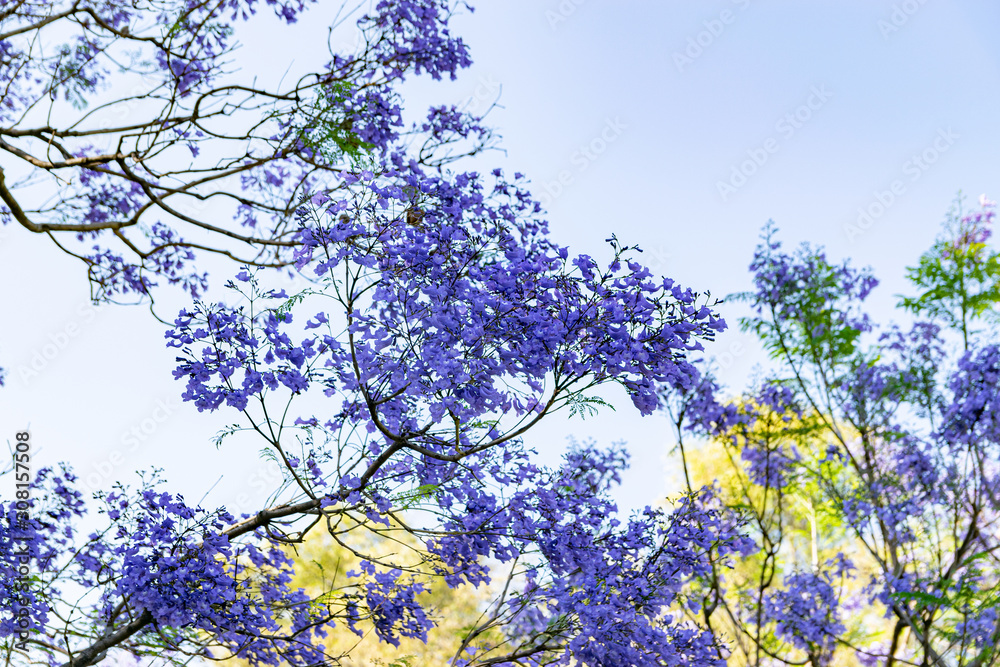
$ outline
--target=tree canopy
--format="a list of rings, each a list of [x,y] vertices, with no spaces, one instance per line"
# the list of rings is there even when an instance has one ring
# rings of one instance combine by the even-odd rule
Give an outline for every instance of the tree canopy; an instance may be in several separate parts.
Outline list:
[[[31,432],[18,431],[0,528],[0,645],[7,664],[94,665],[113,659],[169,664],[225,660],[253,666],[348,664],[371,657],[399,666],[417,658],[457,666],[948,665],[996,665],[1000,636],[997,515],[1000,508],[1000,352],[995,329],[1000,256],[989,244],[996,204],[983,197],[977,210],[952,209],[941,237],[908,273],[914,293],[899,297],[904,326],[880,322],[864,309],[876,278],[809,245],[787,252],[769,224],[752,259],[741,327],[758,338],[772,366],[735,396],[708,372],[712,341],[726,326],[721,303],[644,267],[638,249],[609,236],[606,260],[573,253],[554,238],[524,174],[474,170],[468,158],[494,144],[483,118],[443,104],[407,124],[399,85],[409,76],[451,77],[471,63],[466,45],[450,32],[451,17],[468,6],[437,0],[377,0],[364,12],[337,14],[330,29],[357,32],[354,51],[331,51],[294,82],[260,83],[234,64],[237,31],[261,6],[255,0],[11,1],[0,7],[1,222],[41,235],[84,263],[95,300],[149,300],[165,282],[185,289],[191,300],[165,332],[185,401],[236,420],[214,444],[255,442],[283,473],[257,511],[235,516],[226,508],[191,505],[154,471],[84,499],[70,465],[30,468]],[[675,427],[687,487],[672,502],[620,513],[611,495],[630,459],[624,447],[577,442],[556,465],[542,465],[527,438],[555,414],[589,414],[607,404],[598,392],[608,384],[623,387],[639,415],[668,414]],[[207,299],[206,254],[232,259],[222,299]],[[266,0],[280,22],[293,23],[310,10],[304,1]],[[297,272],[309,285],[290,294],[276,286],[275,269]],[[475,591],[455,614],[441,613],[463,591]]]
[[[491,132],[474,117],[448,105],[430,107],[423,121],[404,125],[399,84],[408,76],[452,77],[471,62],[466,44],[449,33],[448,22],[456,8],[444,0],[381,1],[353,23],[347,4],[334,16],[330,32],[358,32],[357,47],[344,53],[318,46],[306,72],[293,81],[260,82],[254,72],[238,67],[236,31],[262,7],[256,0],[144,0],[140,2],[13,0],[0,9],[0,80],[6,82],[0,103],[0,148],[8,158],[0,169],[1,221],[49,237],[59,248],[84,262],[96,299],[148,297],[157,282],[179,284],[197,297],[206,287],[207,275],[195,261],[198,253],[228,256],[243,265],[283,267],[294,265],[301,227],[295,213],[305,198],[347,197],[359,188],[351,176],[366,167],[377,173],[384,187],[405,188],[416,211],[422,193],[405,180],[491,145]],[[266,4],[284,24],[297,22],[313,3],[302,0],[269,0]]]
[[[10,661],[37,660],[82,667],[122,654],[172,663],[233,657],[255,664],[316,664],[339,659],[324,642],[328,628],[374,633],[386,645],[427,638],[436,623],[421,594],[440,586],[495,586],[480,622],[463,630],[450,661],[454,665],[575,662],[608,664],[701,660],[722,650],[708,633],[662,618],[688,581],[707,570],[706,554],[748,549],[735,519],[700,492],[675,508],[619,517],[608,494],[628,458],[622,450],[585,444],[568,451],[562,466],[541,467],[523,435],[552,413],[594,405],[593,389],[610,382],[624,386],[641,414],[656,410],[660,383],[687,386],[695,371],[687,357],[724,326],[707,297],[652,274],[635,259],[636,250],[610,238],[610,261],[575,255],[554,241],[522,175],[458,170],[456,159],[480,149],[491,135],[478,120],[452,107],[432,107],[423,123],[404,129],[395,85],[408,73],[448,76],[469,63],[465,45],[447,31],[453,8],[439,1],[380,1],[356,23],[363,36],[359,54],[331,54],[328,63],[284,93],[229,82],[220,61],[231,44],[229,24],[253,10],[253,3],[215,2],[16,4],[5,10],[3,38],[12,88],[5,109],[7,148],[40,173],[76,173],[81,190],[61,189],[56,205],[23,206],[8,183],[2,192],[11,219],[30,231],[46,233],[65,249],[62,232],[95,250],[82,255],[100,300],[131,293],[147,298],[157,278],[180,284],[198,297],[205,283],[190,251],[229,252],[181,239],[179,230],[193,228],[248,245],[259,254],[241,257],[226,302],[193,301],[167,331],[186,399],[202,410],[232,410],[242,421],[228,433],[251,431],[286,472],[285,482],[258,512],[242,516],[190,505],[153,475],[135,489],[120,485],[96,498],[103,529],[79,532],[88,510],[69,469],[41,469],[15,502],[5,504],[4,544],[24,544],[25,579],[16,558],[4,563],[2,595],[12,614],[0,621]],[[93,129],[84,109],[108,73],[100,63],[128,55],[148,64],[150,86],[127,125]],[[356,570],[321,590],[296,587],[290,547],[317,529],[354,548]],[[226,228],[180,214],[171,201],[217,197],[237,203],[236,223]],[[415,546],[405,563],[388,560],[356,534],[380,525],[401,527]],[[313,284],[293,295],[270,287],[270,268],[291,266]],[[151,248],[129,247],[146,211],[173,215],[150,224]],[[64,102],[81,114],[62,128],[35,124]],[[112,148],[73,149],[67,141],[111,135]],[[270,3],[286,21],[297,17],[302,5]],[[178,172],[177,149],[202,162]],[[221,187],[228,176],[239,176],[239,188]],[[52,38],[73,45],[50,51]]]
[[[752,264],[754,290],[737,296],[753,310],[740,324],[757,335],[775,363],[770,374],[733,402],[707,372],[691,389],[672,394],[670,406],[685,463],[704,482],[707,470],[721,478],[724,502],[749,516],[748,529],[760,550],[729,573],[718,567],[706,582],[699,605],[704,625],[731,632],[734,664],[884,665],[913,664],[994,665],[1000,660],[995,646],[1000,639],[998,541],[997,440],[994,432],[997,364],[995,270],[998,253],[988,246],[996,204],[983,197],[977,210],[963,212],[961,197],[946,218],[942,235],[907,273],[916,296],[900,296],[899,308],[917,316],[908,327],[878,323],[864,311],[864,302],[877,283],[869,271],[830,262],[822,250],[806,245],[793,252],[784,251],[773,227],[767,227]],[[698,448],[683,444],[686,431],[712,439],[718,460],[708,466]]]

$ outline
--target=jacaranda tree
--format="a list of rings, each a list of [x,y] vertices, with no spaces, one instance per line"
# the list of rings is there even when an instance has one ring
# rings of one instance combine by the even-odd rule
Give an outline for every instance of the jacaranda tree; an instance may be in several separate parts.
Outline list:
[[[606,261],[577,255],[553,240],[523,175],[473,171],[462,160],[492,145],[484,120],[445,104],[407,121],[398,85],[409,75],[452,77],[470,62],[467,48],[447,27],[456,7],[440,0],[379,0],[332,22],[357,36],[354,51],[331,53],[289,84],[265,85],[239,66],[236,35],[257,8],[254,0],[10,1],[0,5],[0,213],[3,223],[44,235],[84,263],[97,300],[149,300],[164,283],[182,286],[193,299],[166,333],[185,401],[234,417],[217,446],[259,448],[283,470],[283,479],[252,514],[191,505],[155,474],[84,499],[68,466],[21,472],[31,433],[20,431],[0,512],[0,647],[7,663],[80,667],[118,660],[179,664],[221,659],[256,665],[334,665],[352,656],[344,633],[374,634],[397,665],[406,657],[404,640],[425,640],[437,625],[444,588],[477,587],[477,617],[447,642],[450,665],[928,665],[995,665],[1000,628],[996,521],[1000,502],[1000,352],[992,326],[1000,293],[1000,256],[987,245],[994,204],[950,215],[943,236],[909,273],[915,291],[899,302],[912,327],[880,326],[862,310],[875,278],[808,246],[788,254],[769,228],[752,261],[753,289],[740,296],[752,311],[742,322],[774,359],[773,373],[741,397],[728,396],[696,360],[704,343],[725,326],[710,298],[650,274],[634,249],[611,237]],[[595,390],[613,382],[625,388],[640,415],[666,409],[677,425],[689,488],[670,505],[621,516],[608,496],[628,461],[624,450],[584,443],[571,448],[557,467],[540,466],[527,439],[535,426],[555,413],[589,412],[604,403]],[[349,557],[351,571],[303,584],[303,547],[318,543],[318,532]],[[711,440],[729,463],[717,484],[700,485],[691,435]],[[207,254],[233,258],[226,299],[205,300]],[[294,0],[266,0],[281,22],[328,10]],[[276,268],[298,272],[310,285],[287,295],[272,279]]]
[[[490,146],[491,132],[453,106],[432,107],[417,123],[404,124],[398,86],[407,76],[451,77],[471,63],[465,43],[449,33],[448,22],[455,8],[443,0],[395,0],[378,2],[352,25],[348,21],[352,5],[313,10],[349,39],[356,33],[356,48],[339,54],[321,43],[294,53],[305,73],[289,81],[262,82],[255,71],[240,67],[235,32],[265,4],[254,0],[66,0],[9,0],[0,9],[0,133],[2,222],[48,236],[59,248],[84,262],[96,298],[148,297],[156,282],[180,284],[197,297],[208,278],[195,262],[197,253],[222,255],[251,266],[292,266],[301,229],[295,212],[304,197],[347,192],[353,184],[345,179],[361,161],[377,167],[397,155],[402,164],[435,171],[457,158]],[[312,3],[305,0],[265,0],[280,24],[296,22]]]
[[[724,454],[711,468],[725,482],[720,498],[745,512],[750,533],[761,549],[732,572],[717,567],[701,585],[701,600],[694,605],[703,626],[731,638],[733,665],[950,665],[983,667],[1000,663],[1000,612],[1000,454],[996,415],[1000,414],[1000,352],[996,332],[1000,290],[1000,255],[988,245],[996,205],[983,197],[978,210],[962,211],[960,198],[947,217],[941,237],[908,273],[914,294],[901,296],[899,305],[908,325],[877,324],[862,308],[876,281],[869,272],[831,263],[822,251],[807,245],[792,253],[783,250],[773,227],[768,227],[752,263],[754,289],[740,296],[753,313],[741,321],[744,329],[756,335],[775,363],[772,374],[734,401],[705,372],[690,390],[668,391],[668,406],[681,438],[685,469],[697,467],[699,455],[690,432],[713,439]]]
[[[450,76],[470,62],[464,44],[447,31],[453,7],[437,0],[379,0],[358,19],[359,52],[330,55],[325,65],[285,89],[264,89],[226,69],[235,27],[255,9],[253,1],[24,2],[0,7],[3,90],[0,147],[20,162],[0,179],[6,222],[43,234],[86,263],[96,298],[149,297],[156,281],[180,284],[197,299],[207,281],[194,250],[238,258],[228,300],[193,302],[166,333],[186,399],[202,410],[228,410],[237,420],[221,447],[250,435],[284,471],[284,479],[258,511],[234,517],[227,509],[192,506],[151,473],[136,489],[120,484],[88,501],[76,489],[68,466],[22,474],[15,459],[16,497],[3,503],[0,636],[7,663],[43,662],[75,667],[128,658],[170,663],[233,659],[256,665],[334,665],[343,655],[324,641],[329,629],[374,633],[386,645],[427,637],[439,615],[422,594],[433,587],[490,586],[477,621],[457,636],[451,665],[716,665],[727,650],[715,635],[675,614],[690,585],[755,546],[707,488],[687,495],[672,507],[619,516],[608,494],[626,463],[625,451],[578,445],[554,469],[538,466],[524,436],[539,422],[560,411],[586,411],[602,401],[592,391],[610,382],[623,386],[642,415],[657,409],[662,385],[689,389],[697,374],[689,356],[724,326],[707,297],[651,274],[613,237],[604,264],[554,243],[521,174],[461,172],[455,159],[485,147],[490,136],[479,120],[451,107],[433,107],[422,122],[406,126],[396,86],[408,73]],[[321,530],[354,555],[358,566],[319,589],[295,586],[294,547]],[[273,267],[293,268],[312,283],[290,296],[269,284]],[[186,213],[179,203],[217,200],[233,204],[232,221]],[[113,95],[117,68],[131,70],[148,90],[123,97]],[[299,18],[304,3],[267,1],[284,21]],[[94,111],[125,105],[120,123],[93,125]],[[407,534],[390,558],[380,546],[397,530]],[[17,433],[18,453],[31,436]]]

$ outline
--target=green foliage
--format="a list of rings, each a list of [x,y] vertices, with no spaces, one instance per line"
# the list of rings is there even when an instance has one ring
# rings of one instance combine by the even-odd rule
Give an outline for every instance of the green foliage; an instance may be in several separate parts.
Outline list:
[[[919,316],[927,316],[962,334],[964,343],[968,347],[969,336],[974,334],[973,323],[995,313],[995,308],[1000,302],[1000,253],[988,247],[986,241],[990,235],[983,214],[963,214],[963,199],[960,192],[946,217],[944,233],[927,252],[922,255],[917,266],[907,269],[907,277],[918,291],[916,297],[902,297],[898,305]]]
[[[372,664],[377,666],[392,667],[415,667],[417,663],[410,662],[418,657],[414,655],[406,655],[395,659],[389,663],[385,663],[381,658],[374,658]]]
[[[614,406],[599,397],[589,396],[585,396],[578,394],[574,394],[567,400],[566,405],[570,408],[569,417],[579,416],[584,420],[588,417],[597,415],[601,407],[607,407],[614,411]]]
[[[191,9],[189,8],[178,16],[176,20],[164,33],[163,39],[168,40],[173,38],[184,32],[194,32],[196,27],[192,25],[190,19]],[[210,21],[197,26],[197,30],[205,34],[211,34],[221,41],[233,36],[234,30],[232,26],[222,22]]]
[[[311,288],[307,288],[297,293],[292,295],[288,299],[275,309],[276,316],[281,320],[284,320],[288,313],[298,304],[302,302],[309,296],[318,294],[322,296],[323,292]]]
[[[363,141],[352,131],[354,114],[349,115],[344,112],[347,104],[353,97],[354,91],[348,83],[339,81],[320,88],[311,106],[307,108],[308,117],[303,122],[298,132],[298,138],[306,147],[314,150],[327,164],[334,164],[345,158],[354,166],[361,166],[373,145]]]
[[[751,304],[756,314],[739,319],[741,329],[757,336],[772,359],[796,358],[830,367],[851,360],[857,353],[860,337],[864,329],[856,303],[874,282],[868,273],[855,271],[846,264],[834,265],[827,260],[823,251],[804,243],[794,254],[792,263],[775,238],[777,230],[772,223],[765,228],[761,245],[752,268],[757,274],[754,291],[735,294],[729,298]]]
[[[725,585],[717,593],[712,590],[717,584],[710,579],[701,582],[699,607],[717,605],[716,609],[728,609],[731,614],[714,613],[712,624],[725,636],[749,638],[748,647],[759,645],[766,655],[783,655],[793,664],[806,656],[776,634],[774,623],[765,614],[758,617],[767,596],[780,587],[784,577],[797,572],[814,570],[841,552],[851,554],[859,571],[855,577],[842,577],[837,585],[842,594],[861,597],[862,589],[876,569],[864,557],[864,548],[839,510],[838,498],[846,494],[855,481],[844,461],[826,456],[830,440],[822,419],[814,412],[801,415],[770,409],[748,396],[733,401],[733,406],[741,416],[755,415],[753,421],[741,421],[712,439],[687,447],[685,456],[694,487],[714,483],[726,506],[749,518],[748,529],[762,548],[758,553],[733,561],[718,572]],[[892,630],[882,618],[884,610],[873,606],[845,617],[843,638],[861,646],[884,640]],[[749,462],[742,454],[750,448],[771,450],[775,455],[795,458],[795,464],[786,471],[782,485],[770,486],[754,483]],[[733,666],[758,665],[752,647],[747,654],[735,649],[725,664]],[[829,665],[848,665],[838,655]],[[703,622],[700,615],[692,615],[694,621]]]
[[[217,449],[221,448],[223,441],[238,432],[245,430],[245,429],[237,424],[230,424],[221,429],[214,437],[213,441]]]
[[[996,340],[974,338],[996,315],[1000,297],[1000,253],[989,246],[995,204],[982,199],[980,210],[963,213],[960,196],[949,212],[941,236],[907,274],[916,294],[901,298],[898,306],[921,319],[908,331],[894,325],[879,329],[862,311],[862,303],[876,283],[868,271],[829,262],[821,250],[806,245],[785,253],[769,225],[753,261],[754,288],[736,297],[749,304],[753,314],[741,320],[742,330],[754,333],[777,364],[762,387],[724,406],[693,403],[711,441],[680,449],[692,486],[714,482],[725,505],[744,514],[760,551],[706,577],[690,619],[712,625],[717,633],[737,638],[729,665],[808,664],[813,667],[856,666],[860,651],[889,654],[886,664],[996,665],[1000,593],[995,554],[985,525],[992,527],[996,496],[979,490],[983,468],[997,459],[988,442],[966,440],[939,426],[951,413],[947,361],[962,351],[953,334],[960,333],[965,349]],[[823,602],[838,613],[837,626],[822,629],[837,642],[824,649],[806,634],[791,637],[781,624],[804,613],[794,605],[768,610],[791,573],[827,574],[837,602]],[[991,387],[981,390],[978,405],[955,404],[964,409],[978,410]],[[820,624],[821,605],[808,622]]]
[[[413,490],[399,494],[393,499],[395,505],[400,510],[410,509],[426,500],[432,499],[440,485],[432,484],[423,484]]]
[[[93,57],[85,46],[77,45],[74,49],[67,45],[62,45],[59,51],[59,60],[55,68],[54,77],[61,84],[61,93],[74,109],[83,110],[88,106],[87,94],[93,82],[94,73],[87,70],[88,66],[92,67],[92,62]]]

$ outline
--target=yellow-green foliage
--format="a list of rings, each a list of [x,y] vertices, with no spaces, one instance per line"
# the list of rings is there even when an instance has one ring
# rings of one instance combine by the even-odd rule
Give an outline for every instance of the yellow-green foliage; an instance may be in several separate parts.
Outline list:
[[[289,551],[295,562],[295,574],[291,584],[293,588],[303,588],[312,599],[321,599],[332,591],[343,591],[361,583],[361,579],[347,574],[359,570],[360,554],[382,563],[401,567],[413,573],[428,589],[417,597],[437,625],[428,634],[427,643],[415,639],[401,638],[399,647],[380,641],[369,622],[358,622],[357,627],[365,634],[361,638],[351,630],[345,621],[337,622],[323,642],[332,664],[347,667],[378,665],[389,667],[412,667],[427,665],[448,665],[470,629],[482,621],[481,615],[491,598],[486,586],[475,587],[466,585],[453,589],[448,587],[440,576],[433,575],[429,564],[421,563],[416,551],[417,541],[410,533],[396,527],[367,533],[367,537],[358,542],[357,535],[367,531],[359,530],[350,531],[352,542],[347,546],[340,545],[326,532],[317,528],[293,551]],[[496,639],[487,633],[486,639]]]
[[[893,624],[884,618],[885,610],[880,604],[871,605],[862,590],[879,567],[836,507],[836,495],[852,484],[851,474],[838,462],[824,461],[830,441],[828,426],[819,417],[774,413],[756,405],[740,405],[741,412],[750,408],[759,415],[751,427],[741,426],[716,439],[686,445],[685,461],[692,488],[715,484],[725,505],[739,509],[750,520],[746,527],[762,550],[747,558],[736,558],[732,569],[723,567],[718,570],[724,581],[725,600],[720,602],[710,617],[714,630],[733,648],[728,664],[737,666],[767,663],[767,652],[794,661],[804,659],[805,653],[776,637],[772,623],[758,629],[753,622],[762,596],[781,586],[783,577],[795,571],[810,571],[843,552],[855,565],[854,577],[840,581],[842,599],[855,599],[861,604],[840,620],[847,630],[842,636],[852,644],[864,646],[891,639]],[[782,488],[767,488],[753,484],[741,452],[750,443],[790,454],[798,459]],[[850,665],[855,653],[838,650],[831,666]],[[699,611],[694,617],[704,625],[704,611]],[[712,582],[704,582],[706,592]]]

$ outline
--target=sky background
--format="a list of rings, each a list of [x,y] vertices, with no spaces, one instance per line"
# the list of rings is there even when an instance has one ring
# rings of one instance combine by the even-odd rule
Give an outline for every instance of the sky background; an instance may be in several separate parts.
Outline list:
[[[897,295],[906,289],[902,273],[933,242],[944,214],[960,188],[973,206],[980,193],[1000,196],[1000,87],[999,4],[985,1],[681,2],[677,1],[493,0],[455,18],[453,29],[469,43],[475,64],[454,82],[411,81],[405,88],[410,110],[443,103],[463,103],[482,111],[500,96],[487,120],[502,134],[505,152],[485,156],[480,164],[525,172],[547,206],[553,236],[574,251],[605,256],[608,235],[641,247],[652,270],[719,296],[749,289],[748,265],[762,225],[773,218],[788,246],[806,241],[826,247],[830,257],[872,266],[882,283],[870,299],[876,319],[890,320]],[[14,431],[30,424],[39,465],[68,459],[90,491],[154,465],[192,501],[210,491],[204,503],[250,512],[269,475],[251,442],[213,447],[210,437],[229,421],[225,415],[203,415],[178,400],[183,386],[170,378],[175,354],[163,344],[163,327],[142,307],[92,307],[82,267],[43,238],[5,227],[0,230],[0,307],[0,366],[8,368],[8,386],[0,390],[0,438],[12,440]],[[585,422],[552,420],[529,440],[550,461],[564,448],[566,436],[627,441],[634,463],[618,495],[624,507],[636,507],[677,491],[676,463],[665,456],[673,443],[665,417],[639,417],[623,393],[607,393],[620,408]],[[327,27],[339,3],[324,0],[293,29],[275,30],[274,20],[264,15],[236,33],[245,44],[236,61],[265,80],[324,59]],[[739,307],[723,305],[731,327],[713,347],[724,381],[737,390],[764,358],[752,340],[735,330]],[[184,300],[171,294],[156,307],[170,318]],[[871,210],[871,221],[858,225],[859,211]]]

